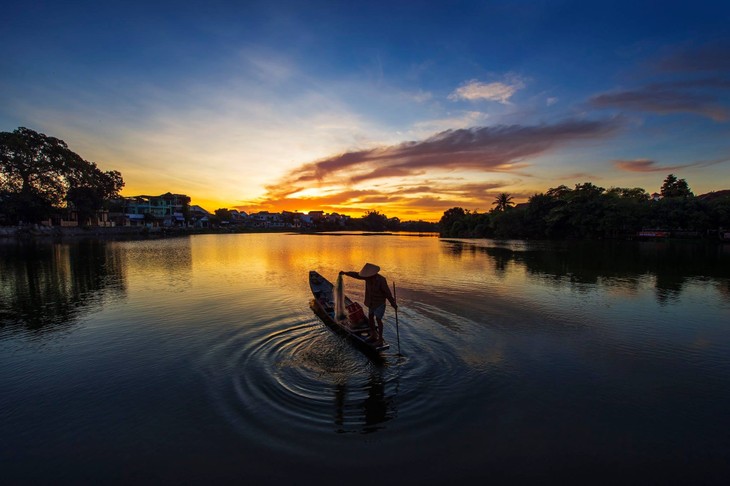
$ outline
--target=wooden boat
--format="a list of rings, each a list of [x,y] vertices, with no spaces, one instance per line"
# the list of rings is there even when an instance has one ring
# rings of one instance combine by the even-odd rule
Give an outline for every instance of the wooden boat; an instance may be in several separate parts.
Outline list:
[[[389,345],[384,340],[383,345],[378,346],[370,340],[370,331],[367,318],[361,305],[345,296],[345,305],[346,309],[345,316],[339,320],[335,315],[334,292],[334,285],[316,271],[309,271],[309,278],[310,287],[314,296],[313,309],[328,326],[345,335],[363,351],[377,353],[389,349]]]

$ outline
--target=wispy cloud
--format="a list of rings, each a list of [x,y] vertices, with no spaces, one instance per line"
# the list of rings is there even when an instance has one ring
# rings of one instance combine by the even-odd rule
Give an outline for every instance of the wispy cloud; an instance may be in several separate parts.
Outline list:
[[[730,159],[725,157],[717,159],[701,160],[693,161],[685,164],[669,165],[662,165],[655,161],[650,159],[616,160],[613,161],[614,166],[619,169],[624,171],[649,173],[654,172],[669,172],[692,167],[699,168],[708,167],[719,164],[727,163]]]
[[[709,43],[698,46],[690,46],[682,48],[663,58],[654,66],[659,72],[686,73],[730,71],[730,44],[726,41]]]
[[[650,83],[640,87],[598,94],[589,100],[589,104],[597,108],[613,108],[647,112],[662,115],[678,113],[688,113],[706,117],[719,122],[730,120],[730,108],[727,104],[727,92],[730,88],[730,78],[719,74],[730,72],[730,43],[725,42],[686,47],[678,49],[654,63],[648,63],[651,74],[671,79],[660,82]],[[698,78],[696,76],[711,73],[711,77]]]
[[[323,181],[334,175],[341,179],[344,170],[354,178],[353,170],[357,172],[358,181],[370,179],[362,174],[372,174],[372,178],[378,178],[384,169],[399,170],[399,176],[426,169],[470,169],[489,172],[513,172],[527,167],[526,158],[538,156],[555,147],[579,140],[602,138],[613,134],[622,125],[618,119],[599,120],[571,120],[551,125],[547,124],[532,126],[513,125],[451,130],[447,130],[421,141],[406,142],[396,145],[344,153],[302,166],[291,173],[294,182]]]
[[[659,165],[656,161],[649,159],[634,159],[632,160],[614,160],[613,163],[616,168],[624,171],[633,172],[649,173],[654,172],[663,172],[672,171],[688,167],[693,164],[676,165],[672,166]]]
[[[588,103],[597,108],[613,108],[651,112],[659,114],[688,113],[704,116],[717,121],[727,121],[730,117],[730,113],[726,107],[722,105],[718,98],[709,92],[698,93],[691,91],[667,88],[667,85],[653,85],[647,87],[631,90],[600,94],[591,98]]]
[[[458,204],[484,204],[492,199],[496,190],[504,187],[508,183],[478,180],[485,173],[496,173],[522,175],[533,159],[555,149],[583,140],[597,140],[611,136],[624,125],[621,119],[569,120],[558,123],[529,126],[516,125],[447,130],[422,140],[343,153],[295,168],[277,182],[266,187],[266,195],[252,203],[258,207],[291,207],[295,208],[320,207],[336,210],[343,207],[350,209],[387,202],[389,208],[406,208],[427,197],[432,208]],[[352,185],[370,184],[368,191],[353,191]],[[449,178],[448,173],[460,170],[458,179]]]
[[[495,101],[504,104],[508,104],[511,97],[519,90],[525,87],[524,81],[515,77],[505,82],[482,83],[477,80],[471,80],[458,88],[452,93],[447,98],[453,101],[463,100],[474,101],[484,100],[491,101]]]

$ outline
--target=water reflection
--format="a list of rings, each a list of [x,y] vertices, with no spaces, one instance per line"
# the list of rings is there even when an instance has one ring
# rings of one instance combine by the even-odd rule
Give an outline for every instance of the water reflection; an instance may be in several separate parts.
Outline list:
[[[369,378],[364,390],[367,396],[363,398],[362,394],[363,390],[352,389],[345,383],[335,385],[335,418],[336,432],[341,433],[355,432],[366,433],[373,433],[384,428],[386,422],[392,419],[395,415],[395,396],[389,396],[386,392],[386,382],[381,370],[374,372]],[[397,382],[393,385],[397,387]]]
[[[176,238],[165,240],[153,240],[138,242],[124,243],[124,249],[125,265],[134,277],[140,277],[144,280],[155,279],[156,284],[164,283],[171,286],[185,287],[189,284],[193,263],[193,256],[190,238]]]
[[[99,308],[105,298],[122,298],[125,292],[125,272],[120,250],[111,243],[101,241],[87,240],[70,244],[43,242],[5,242],[0,245],[0,327],[7,331],[30,332],[35,335],[69,328],[83,315]]]
[[[418,484],[478,483],[487,471],[507,482],[537,482],[549,476],[554,482],[587,483],[621,463],[618,475],[663,483],[721,483],[727,476],[727,406],[730,401],[730,337],[727,324],[730,249],[635,244],[448,241],[426,238],[241,234],[127,242],[76,242],[66,245],[0,246],[0,308],[4,326],[0,336],[0,435],[14,446],[2,469],[9,482],[109,481],[109,471],[132,471],[124,480],[159,476],[161,470],[177,472],[168,482],[184,482],[215,473],[217,482],[289,483],[314,478],[321,483],[404,477]],[[360,268],[365,260],[378,263],[389,280],[398,284],[401,359],[395,358],[396,328],[389,308],[385,333],[392,347],[383,365],[377,365],[312,315],[306,275],[311,268],[333,277],[339,269]],[[61,347],[10,337],[67,328]],[[136,451],[144,443],[145,461],[125,453],[109,454],[110,443],[116,451]],[[345,291],[362,302],[363,285],[353,283]]]
[[[511,242],[444,240],[442,252],[456,258],[479,254],[488,256],[496,276],[505,275],[510,264],[523,268],[532,278],[552,280],[579,286],[583,284],[596,285],[601,284],[635,291],[647,276],[653,277],[657,302],[662,303],[677,301],[689,280],[698,279],[716,281],[719,290],[728,298],[728,277],[730,273],[730,253],[724,245],[689,242],[535,242]]]

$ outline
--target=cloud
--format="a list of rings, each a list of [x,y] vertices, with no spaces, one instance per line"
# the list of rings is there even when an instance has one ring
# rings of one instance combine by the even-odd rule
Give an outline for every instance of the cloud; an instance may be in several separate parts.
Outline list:
[[[666,88],[667,85],[653,85],[647,87],[631,90],[600,94],[591,98],[588,103],[597,108],[612,108],[651,112],[659,114],[688,113],[704,116],[717,121],[726,121],[730,116],[728,109],[721,105],[717,98],[708,92],[699,93]]]
[[[705,117],[720,122],[730,120],[730,110],[726,103],[726,94],[730,87],[730,78],[717,74],[730,71],[730,42],[707,44],[697,47],[690,47],[679,49],[650,66],[652,75],[671,76],[672,80],[648,84],[637,88],[598,94],[589,100],[590,105],[597,108],[613,108],[648,112],[663,115],[678,113],[689,113]],[[717,75],[713,77],[696,78],[703,73],[711,73]]]
[[[713,78],[706,78],[682,80],[661,82],[662,83],[654,83],[647,86],[647,89],[656,90],[679,89],[705,89],[709,90],[714,89],[730,89],[730,79],[715,77]]]
[[[693,161],[685,164],[675,165],[659,165],[656,161],[649,159],[617,160],[613,161],[614,166],[621,170],[632,172],[670,172],[691,167],[698,168],[708,167],[719,164],[727,163],[730,159],[725,157],[723,158]]]
[[[510,83],[495,82],[489,83],[483,83],[476,80],[469,81],[457,89],[447,97],[453,101],[463,100],[476,101],[480,100],[495,101],[499,102],[503,104],[508,104],[511,97],[520,89],[524,88],[524,82],[518,78],[513,78]]]
[[[498,189],[504,189],[509,183],[479,180],[487,173],[525,175],[524,170],[530,166],[530,160],[557,148],[581,141],[602,139],[611,136],[623,126],[622,120],[615,118],[602,120],[568,120],[554,124],[497,126],[447,130],[421,140],[342,153],[297,167],[274,183],[266,186],[266,195],[248,205],[247,209],[260,208],[299,209],[316,207],[339,212],[370,208],[374,205],[387,203],[389,210],[401,213],[425,198],[430,198],[427,206],[433,210],[454,205],[482,205],[488,208]],[[457,179],[448,177],[447,172],[462,171]],[[352,189],[356,186],[370,185],[366,191]]]
[[[551,106],[555,105],[558,101],[558,98],[556,97],[548,97],[546,100],[546,104],[547,106]]]
[[[401,144],[339,154],[301,167],[293,171],[289,178],[293,182],[323,181],[332,176],[354,178],[360,182],[389,175],[387,171],[397,171],[397,175],[404,176],[427,169],[471,169],[484,172],[513,172],[527,167],[526,159],[540,155],[556,147],[580,140],[603,138],[611,135],[622,126],[618,118],[600,121],[582,120],[570,120],[559,123],[531,126],[513,125],[447,130],[420,141],[405,142]]]
[[[679,72],[686,73],[695,72],[707,72],[730,71],[730,43],[724,42],[718,42],[714,43],[710,43],[699,46],[693,46],[682,48],[660,60],[655,66],[658,71],[663,72],[670,72],[674,73]]]
[[[644,173],[673,171],[691,166],[692,164],[669,166],[660,166],[656,161],[649,159],[635,159],[633,160],[614,160],[613,163],[616,168],[624,171],[633,172],[640,172]]]

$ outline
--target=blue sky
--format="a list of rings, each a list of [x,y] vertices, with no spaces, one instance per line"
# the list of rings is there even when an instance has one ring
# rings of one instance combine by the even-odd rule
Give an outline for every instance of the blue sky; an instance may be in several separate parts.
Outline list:
[[[604,187],[642,187],[655,192],[670,171],[687,180],[696,194],[730,187],[730,5],[726,2],[319,2],[213,2],[202,3],[72,2],[27,2],[6,6],[0,25],[0,131],[10,131],[22,125],[65,140],[71,149],[104,169],[121,171],[127,184],[124,195],[184,192],[209,210],[218,208],[324,210],[358,215],[373,209],[404,219],[435,219],[453,205],[486,212],[499,192],[509,192],[518,202],[552,187],[589,181]]]

